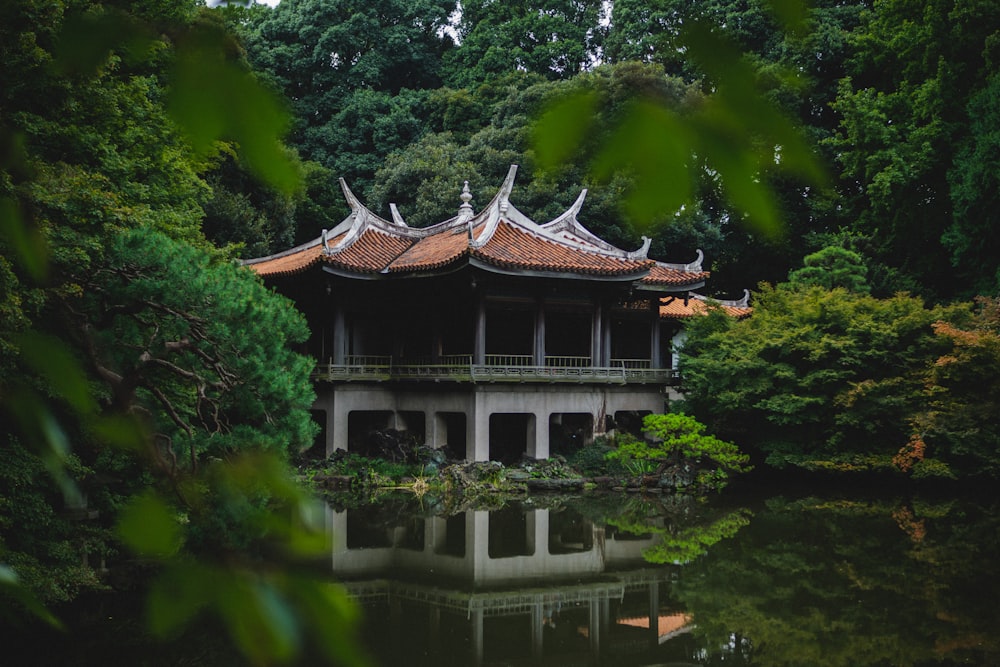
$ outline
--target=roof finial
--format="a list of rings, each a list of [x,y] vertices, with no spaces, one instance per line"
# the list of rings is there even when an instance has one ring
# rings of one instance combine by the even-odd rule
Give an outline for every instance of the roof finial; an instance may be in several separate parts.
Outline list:
[[[469,186],[469,182],[465,179],[460,198],[463,202],[459,208],[459,217],[463,219],[467,219],[472,217],[474,212],[470,203],[472,199],[472,195]]]

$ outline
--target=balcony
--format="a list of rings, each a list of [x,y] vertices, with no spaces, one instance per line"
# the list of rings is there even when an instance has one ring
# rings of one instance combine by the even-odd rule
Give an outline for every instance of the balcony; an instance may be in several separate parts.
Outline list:
[[[546,356],[544,365],[534,365],[532,355],[485,355],[484,364],[473,364],[473,355],[445,355],[436,361],[407,359],[396,361],[390,356],[348,355],[344,364],[318,364],[313,374],[314,380],[335,382],[358,381],[421,381],[479,383],[512,382],[521,383],[552,383],[651,384],[676,385],[680,379],[677,370],[653,368],[650,359],[612,359],[609,366],[592,366],[590,357],[560,356]]]

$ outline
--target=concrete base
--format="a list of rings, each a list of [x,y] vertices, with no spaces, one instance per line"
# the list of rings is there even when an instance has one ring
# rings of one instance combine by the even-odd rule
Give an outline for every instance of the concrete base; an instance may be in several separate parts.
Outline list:
[[[348,449],[349,417],[352,412],[388,412],[391,416],[388,425],[397,428],[403,423],[402,413],[424,413],[425,443],[438,449],[448,443],[447,415],[462,414],[465,418],[465,458],[471,461],[490,461],[490,416],[500,414],[527,415],[526,454],[538,459],[549,458],[549,425],[552,414],[589,414],[592,418],[594,435],[603,433],[606,416],[620,411],[663,412],[668,397],[662,387],[653,385],[616,386],[592,385],[573,385],[483,384],[460,387],[414,384],[398,385],[347,383],[318,385],[314,409],[326,412],[326,454]]]

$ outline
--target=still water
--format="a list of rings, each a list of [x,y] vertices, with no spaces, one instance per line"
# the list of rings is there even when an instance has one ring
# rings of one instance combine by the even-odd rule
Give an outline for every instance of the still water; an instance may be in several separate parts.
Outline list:
[[[364,610],[363,641],[377,665],[757,665],[765,666],[1000,665],[1000,506],[991,501],[782,497],[735,502],[728,496],[705,502],[667,496],[538,497],[492,510],[444,511],[429,500],[398,499],[356,509],[327,508],[327,519],[333,538],[332,569]]]

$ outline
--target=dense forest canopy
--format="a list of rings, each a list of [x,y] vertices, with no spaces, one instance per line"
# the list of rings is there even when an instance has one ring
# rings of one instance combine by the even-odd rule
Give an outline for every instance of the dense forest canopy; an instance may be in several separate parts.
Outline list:
[[[318,164],[309,198],[346,211],[319,183],[340,176],[379,207],[394,202],[415,225],[443,219],[454,207],[462,180],[486,194],[510,163],[518,162],[530,193],[524,207],[543,217],[584,186],[593,194],[586,222],[613,242],[636,244],[639,234],[653,232],[655,254],[674,255],[702,246],[713,266],[716,290],[731,293],[762,280],[779,281],[807,254],[833,244],[864,256],[873,293],[884,297],[903,289],[935,299],[961,297],[997,290],[999,263],[992,230],[996,148],[990,129],[995,123],[995,64],[1000,18],[995,3],[942,1],[811,2],[792,30],[770,3],[697,0],[530,2],[372,2],[359,9],[350,1],[284,0],[274,8],[255,6],[229,14],[255,68],[291,101],[295,119],[289,142],[304,159]],[[703,20],[742,50],[753,67],[756,89],[797,123],[827,167],[831,180],[824,188],[767,168],[760,175],[774,188],[786,227],[780,240],[755,232],[725,195],[716,170],[703,171],[688,206],[664,211],[651,223],[631,217],[621,202],[635,176],[626,168],[598,180],[579,160],[555,173],[538,171],[528,124],[553,97],[587,89],[597,94],[599,120],[590,149],[609,137],[624,101],[650,97],[682,112],[713,101],[719,78],[692,57],[684,27]],[[321,227],[296,215],[300,241]]]
[[[299,502],[281,473],[283,461],[312,442],[310,361],[293,351],[306,334],[302,317],[232,260],[285,249],[335,226],[348,212],[335,183],[340,176],[382,212],[393,202],[414,226],[440,221],[456,211],[464,179],[482,206],[513,163],[521,165],[517,205],[537,219],[553,217],[589,188],[583,223],[621,247],[639,247],[641,234],[653,236],[652,257],[681,262],[705,250],[718,296],[766,282],[750,321],[706,317],[692,328],[686,380],[690,408],[738,441],[750,433],[773,463],[851,466],[864,459],[926,477],[997,473],[998,345],[1000,142],[1000,4],[985,0],[904,0],[796,3],[755,0],[477,1],[422,0],[284,0],[275,6],[235,4],[211,8],[196,0],[132,4],[121,0],[14,0],[0,4],[0,392],[4,407],[0,439],[0,588],[15,571],[36,600],[58,603],[106,586],[85,558],[123,558],[125,553],[176,558],[162,575],[205,583],[164,604],[160,628],[166,634],[201,605],[216,606],[244,652],[259,663],[286,660],[310,631],[329,654],[339,655],[347,605],[334,593],[260,567],[277,537],[301,545],[301,531],[274,519],[267,508]],[[574,155],[550,167],[537,121],[568,98],[587,109]],[[270,623],[297,604],[329,612],[317,627]],[[760,202],[781,211],[781,230],[750,224]],[[662,198],[663,168],[684,174],[683,197]],[[803,152],[825,164],[826,178],[807,173]],[[226,606],[225,585],[242,592],[240,609]],[[143,517],[170,531],[143,531]],[[636,206],[635,191],[655,206]]]

